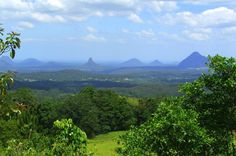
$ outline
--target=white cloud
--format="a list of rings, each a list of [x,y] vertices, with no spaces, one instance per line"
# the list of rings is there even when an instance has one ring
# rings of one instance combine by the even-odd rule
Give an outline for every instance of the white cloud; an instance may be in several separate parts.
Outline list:
[[[33,13],[31,15],[32,18],[38,21],[43,22],[50,22],[48,23],[53,22],[65,22],[65,19],[61,16],[58,15],[52,16],[48,14],[37,12]]]
[[[194,28],[190,30],[187,30],[183,31],[184,35],[188,36],[186,37],[189,38],[193,40],[202,41],[207,40],[209,39],[211,34],[212,34],[212,29],[208,28]]]
[[[65,17],[67,18],[67,19],[80,22],[83,21],[85,21],[88,17],[87,16],[75,15],[71,15],[73,16],[70,15]]]
[[[27,1],[19,0],[1,0],[0,3],[0,9],[5,10],[15,10],[13,11],[20,10],[28,10],[33,8],[33,3]]]
[[[181,41],[181,42],[185,41],[185,38],[181,37],[179,34],[173,33],[175,34],[171,33],[163,32],[159,32],[158,35],[162,37],[159,38],[164,39],[165,39],[177,41]]]
[[[32,23],[25,21],[20,21],[22,22],[18,22],[15,28],[17,30],[21,30],[34,28],[34,25]]]
[[[234,1],[230,0],[185,0],[184,3],[192,4],[197,5],[208,5],[209,3],[212,4],[218,3],[222,4],[223,2],[223,4],[228,3],[226,4],[231,4],[236,3]]]
[[[177,6],[177,2],[173,1],[152,1],[148,4],[151,9],[155,11],[160,12],[164,10],[167,11],[173,11],[177,9],[178,8]]]
[[[87,19],[92,16],[100,17],[109,16],[116,16],[127,17],[132,21],[138,23],[142,23],[142,19],[139,16],[140,12],[145,10],[160,11],[166,10],[167,11],[173,10],[177,8],[176,2],[150,0],[146,1],[140,0],[83,0],[0,0],[0,12],[1,16],[4,15],[12,15],[10,16],[0,17],[0,19],[8,20],[11,19],[27,20],[28,16],[30,16],[37,20],[41,22],[59,22],[73,20],[78,21],[82,21]],[[46,18],[44,21],[44,17]],[[55,20],[51,19],[55,18]]]
[[[129,20],[136,23],[143,23],[143,21],[137,14],[133,13],[131,13],[128,17]]]
[[[53,10],[61,9],[65,9],[65,4],[64,6],[63,1],[59,0],[37,0],[36,3],[36,7],[38,4],[38,7],[45,7],[49,8]]]
[[[107,40],[105,38],[100,36],[96,36],[92,34],[89,34],[85,36],[80,39],[91,42],[106,42]]]
[[[209,39],[209,35],[205,33],[196,32],[188,31],[184,31],[184,34],[189,38],[194,40],[201,41],[208,40]]]
[[[201,14],[199,18],[203,21],[202,22],[200,21],[198,22],[204,26],[225,26],[232,25],[230,24],[236,25],[236,14],[235,10],[229,9],[225,7],[218,7],[220,8],[210,9],[205,11]]]
[[[204,11],[198,14],[196,14],[189,12],[181,12],[171,15],[169,14],[160,19],[159,22],[166,21],[165,23],[170,24],[176,24],[180,23],[181,24],[185,24],[189,26],[196,27],[226,27],[230,25],[236,25],[236,12],[235,10],[224,7],[217,7],[219,8],[209,9]]]
[[[92,33],[98,31],[94,28],[89,26],[85,29],[89,32]]]
[[[32,18],[38,21],[43,22],[49,22],[47,23],[56,22],[64,22],[66,21],[62,16],[58,15],[50,15],[45,13],[35,12],[36,13],[32,13],[31,16]]]
[[[196,40],[202,41],[203,40],[207,40],[211,38],[212,34],[217,34],[223,30],[228,31],[230,31],[230,29],[225,29],[227,28],[236,26],[236,11],[232,9],[230,9],[226,7],[216,7],[218,8],[208,9],[199,13],[194,13],[185,11],[183,12],[179,12],[170,14],[170,13],[157,20],[159,22],[158,23],[162,24],[175,25],[184,29],[184,35],[191,39]]]
[[[151,30],[144,30],[137,32],[136,31],[136,35],[140,37],[141,38],[152,38],[152,40],[155,36],[155,32],[154,34],[153,30],[149,29]]]

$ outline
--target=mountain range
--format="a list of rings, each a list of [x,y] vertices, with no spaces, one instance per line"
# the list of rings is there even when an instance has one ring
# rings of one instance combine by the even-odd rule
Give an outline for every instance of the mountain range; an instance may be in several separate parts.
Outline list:
[[[72,69],[76,69],[88,71],[101,71],[112,70],[122,68],[122,69],[127,68],[130,70],[137,68],[144,70],[163,69],[176,68],[181,69],[198,68],[202,68],[206,67],[206,64],[208,60],[207,57],[203,56],[198,52],[193,52],[192,54],[181,61],[178,65],[174,66],[168,66],[162,63],[158,60],[154,60],[153,62],[149,63],[144,63],[139,60],[135,58],[133,58],[120,64],[118,64],[114,66],[109,66],[97,64],[92,58],[89,58],[87,62],[86,63],[81,65],[79,64],[73,63],[75,64],[70,63],[50,62],[43,62],[36,59],[31,58],[20,62],[16,62],[12,61],[9,57],[5,56],[0,57],[0,71],[12,70],[21,71],[39,71],[57,70]]]

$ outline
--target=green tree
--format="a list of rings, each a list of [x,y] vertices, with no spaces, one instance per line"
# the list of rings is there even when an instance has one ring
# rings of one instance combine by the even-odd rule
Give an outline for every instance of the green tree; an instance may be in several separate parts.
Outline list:
[[[183,109],[179,100],[169,100],[161,103],[157,109],[153,117],[138,128],[135,128],[131,130],[121,138],[121,142],[124,147],[117,151],[124,156],[133,156],[148,155],[146,156],[155,155],[161,155],[165,156],[174,155],[182,156],[199,155],[204,155],[206,151],[210,151],[210,145],[213,139],[207,135],[205,129],[201,127],[198,122],[198,115],[195,111]]]
[[[54,122],[54,126],[58,129],[58,133],[56,137],[55,142],[53,145],[53,150],[55,155],[74,155],[83,156],[88,155],[87,150],[87,137],[85,132],[84,132],[78,127],[74,125],[72,119],[61,119],[63,120],[58,120]]]
[[[132,125],[136,123],[134,107],[129,104],[126,99],[111,91],[107,90],[97,90],[94,88],[88,87],[81,90],[79,94],[72,95],[67,97],[62,103],[59,107],[58,110],[60,118],[72,118],[76,125],[79,125],[81,129],[85,131],[88,137],[92,137],[97,134],[106,133],[112,131],[122,130],[126,130]]]
[[[137,121],[137,125],[140,125],[149,119],[156,110],[159,104],[162,99],[160,98],[154,98],[156,99],[148,98],[142,98],[144,99],[139,99],[138,105],[135,106],[135,110]]]
[[[201,126],[207,129],[209,134],[215,138],[214,149],[215,154],[222,153],[226,153],[230,150],[230,146],[232,139],[232,131],[236,129],[236,60],[233,58],[227,58],[218,55],[214,57],[209,57],[209,62],[208,64],[209,68],[209,72],[201,75],[198,79],[191,83],[187,83],[181,88],[181,92],[184,94],[183,99],[184,99],[183,104],[184,108],[188,109],[192,109],[196,111],[199,115],[199,121]]]
[[[20,48],[20,46],[21,42],[19,38],[20,34],[19,34],[15,32],[7,33],[5,36],[4,31],[4,30],[1,26],[0,28],[0,56],[4,54],[9,52],[12,59],[16,56],[15,55],[16,50]],[[10,83],[13,83],[13,74],[11,73],[7,73],[0,75],[0,93],[1,95],[5,95],[7,91],[7,87],[8,88]]]
[[[93,101],[93,97],[95,90],[94,88],[86,88],[79,94],[77,94],[66,97],[61,104],[58,109],[59,113],[59,118],[72,118],[75,124],[80,126],[80,128],[84,131],[85,131],[88,136],[88,137],[92,137],[96,135],[100,130],[98,112],[99,111],[96,105]]]

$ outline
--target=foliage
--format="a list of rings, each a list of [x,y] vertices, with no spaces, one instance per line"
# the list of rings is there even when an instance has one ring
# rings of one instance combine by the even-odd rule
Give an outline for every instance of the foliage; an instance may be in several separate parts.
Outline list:
[[[37,110],[38,125],[38,129],[43,133],[48,134],[52,134],[54,133],[53,128],[53,122],[57,120],[59,117],[57,109],[58,105],[58,100],[56,100],[51,98],[47,98],[42,100]]]
[[[0,133],[2,138],[1,140],[4,145],[8,139],[31,138],[31,134],[35,131],[37,130],[37,121],[35,113],[36,105],[36,99],[31,91],[27,89],[21,89],[9,94],[5,96],[1,96],[0,98],[1,102],[0,107],[1,107],[0,122]]]
[[[39,156],[44,155],[53,156],[53,153],[51,149],[50,148],[51,144],[50,139],[37,133],[33,134],[33,135],[31,139],[9,139],[7,143],[6,144],[7,147],[6,148],[2,153],[0,153],[1,155],[22,156],[33,156],[31,155]],[[1,148],[0,150],[1,152]]]
[[[217,55],[217,56],[209,58],[209,72],[206,74],[204,74],[198,79],[192,83],[188,83],[183,86],[181,90],[184,94],[183,98],[184,100],[183,104],[186,109],[194,109],[199,115],[199,121],[202,127],[206,128],[209,134],[216,139],[214,145],[214,150],[215,154],[221,153],[225,153],[229,152],[232,140],[232,131],[236,129],[236,81],[236,60],[233,58],[227,58]]]
[[[21,135],[19,131],[18,132],[19,126],[18,121],[16,120],[6,120],[0,119],[0,138],[1,142],[0,140],[0,145],[3,144],[1,145],[6,145],[7,141],[11,139],[17,139],[21,138]]]
[[[54,126],[59,129],[56,139],[53,145],[53,150],[55,155],[80,155],[82,156],[87,155],[87,137],[85,132],[84,132],[79,128],[73,124],[72,119],[61,119],[63,120],[58,120],[54,122]]]
[[[204,155],[206,151],[210,151],[210,146],[212,139],[207,135],[205,130],[199,126],[198,121],[198,114],[191,110],[186,110],[182,108],[178,100],[172,100],[170,101],[162,102],[157,109],[153,117],[138,128],[134,128],[127,133],[123,136],[121,141],[124,147],[119,150],[119,153],[126,156],[145,155],[179,155],[183,156],[196,155]]]
[[[128,129],[131,125],[136,123],[136,121],[133,106],[130,105],[125,98],[121,97],[113,92],[108,90],[97,90],[93,88],[89,87],[85,88],[78,94],[73,95],[66,98],[59,107],[58,110],[60,117],[58,118],[72,118],[76,125],[80,125],[81,129],[84,130],[89,137],[93,137],[94,135],[109,132],[111,131],[124,130]]]
[[[19,34],[15,32],[12,32],[7,34],[5,40],[1,38],[0,39],[0,55],[4,54],[2,53],[10,52],[11,59],[15,57],[15,53],[16,49],[20,48],[20,44],[21,42],[19,38]],[[0,27],[0,36],[4,36],[4,29]]]
[[[159,104],[162,99],[163,98],[143,98],[145,99],[140,99],[138,103],[139,104],[135,106],[135,112],[137,121],[137,125],[140,125],[148,120],[156,110]]]
[[[3,36],[4,38],[4,29],[0,27],[0,56],[4,54],[5,53],[10,52],[10,56],[12,59],[16,56],[15,55],[16,50],[20,48],[21,40],[20,42],[19,35],[21,35],[15,32],[8,33],[5,38],[4,40]],[[13,83],[13,77],[11,73],[5,73],[7,74],[0,75],[0,95],[6,95],[7,89],[9,85],[9,83]]]
[[[13,74],[10,72],[0,75],[0,93],[2,96],[7,94],[7,90],[12,83],[13,85],[14,80],[13,79]]]
[[[22,137],[17,138],[17,134],[16,136],[15,133],[11,134],[3,133],[5,135],[1,138],[5,139],[6,137],[6,142],[4,143],[5,147],[1,146],[0,147],[0,155],[9,155],[16,156],[20,155],[24,156],[39,155],[37,156],[43,155],[47,155],[51,156],[58,155],[81,155],[79,156],[91,155],[91,153],[87,152],[87,139],[86,134],[73,124],[72,120],[70,119],[66,120],[64,119],[60,121],[59,120],[55,121],[54,124],[55,128],[57,128],[57,135],[51,137],[42,135],[43,134],[32,132],[32,133],[31,137],[23,139]],[[10,125],[8,127],[5,123],[4,128],[11,127],[11,128],[14,126]],[[16,128],[15,130],[16,133],[19,132]],[[7,122],[8,125],[11,122]],[[11,129],[10,132],[12,132]]]
[[[12,96],[11,95],[7,95],[5,96],[0,96],[0,118],[3,119],[8,120],[13,118],[17,116],[20,112],[18,111],[14,111],[14,109],[13,109],[15,105],[15,104],[12,99]]]

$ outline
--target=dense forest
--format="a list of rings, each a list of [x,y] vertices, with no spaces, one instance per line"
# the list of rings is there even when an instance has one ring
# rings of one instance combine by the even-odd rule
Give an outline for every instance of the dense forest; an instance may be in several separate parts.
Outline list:
[[[0,87],[1,91],[0,102],[0,155],[97,155],[87,149],[88,139],[92,138],[99,134],[103,134],[114,131],[126,131],[120,138],[118,142],[120,146],[115,151],[120,155],[129,156],[172,155],[206,155],[236,155],[234,131],[236,127],[236,60],[233,58],[228,58],[217,55],[213,57],[209,57],[208,67],[209,71],[203,74],[194,81],[182,84],[179,90],[179,94],[175,96],[157,96],[152,98],[148,98],[122,95],[110,89],[97,89],[93,87],[80,87],[80,90],[69,91],[59,96],[41,96],[36,92],[28,88],[21,88],[25,85],[16,81],[16,88],[12,91],[8,91],[9,86],[14,82],[12,73],[3,73],[0,78]],[[13,32],[7,35],[6,39],[0,39],[0,55],[9,52],[11,57],[14,58],[15,52],[20,46],[19,34]],[[49,84],[55,83],[59,90],[68,85],[65,81],[61,83],[41,81],[30,84],[47,88]],[[136,87],[129,84],[121,83],[128,87]],[[1,29],[0,34],[3,35],[3,29]],[[117,85],[113,81],[110,85]],[[25,87],[29,87],[27,82]]]

